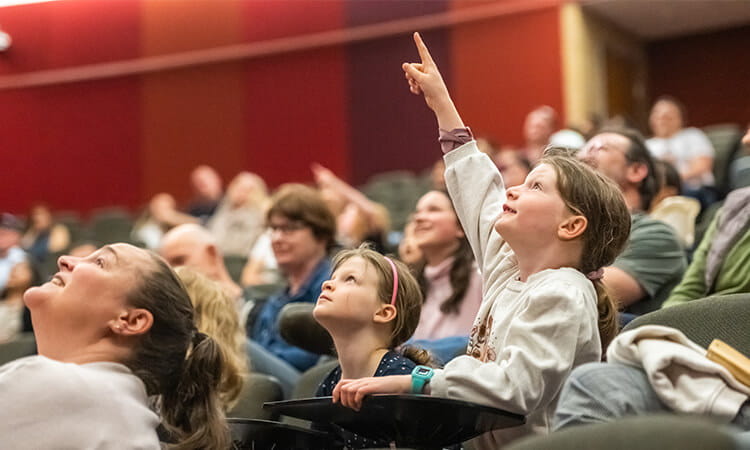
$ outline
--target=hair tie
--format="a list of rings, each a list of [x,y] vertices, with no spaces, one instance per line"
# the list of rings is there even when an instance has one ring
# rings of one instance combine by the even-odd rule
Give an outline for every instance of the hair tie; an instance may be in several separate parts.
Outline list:
[[[392,297],[390,303],[391,305],[395,305],[398,287],[398,274],[396,266],[394,262],[388,257],[384,256],[385,260],[389,263],[392,269],[393,277],[393,286]]]
[[[604,274],[604,269],[605,268],[601,267],[599,269],[588,273],[586,276],[589,280],[594,281],[600,280],[603,278]]]
[[[198,346],[207,336],[207,335],[201,332],[196,329],[193,329],[192,333],[191,340],[193,347],[194,348]]]

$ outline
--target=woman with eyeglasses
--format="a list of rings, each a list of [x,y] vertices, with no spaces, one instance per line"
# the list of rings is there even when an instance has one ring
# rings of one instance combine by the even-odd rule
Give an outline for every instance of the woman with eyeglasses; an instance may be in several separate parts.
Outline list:
[[[254,371],[271,375],[279,380],[286,396],[290,395],[301,373],[314,365],[320,356],[289,344],[281,336],[277,323],[280,311],[286,304],[301,302],[314,303],[320,294],[322,282],[329,278],[331,269],[328,253],[333,246],[336,230],[335,219],[316,190],[300,184],[283,185],[272,198],[266,218],[271,238],[271,244],[279,269],[283,276],[285,284],[282,290],[273,295],[261,306],[256,319],[248,319],[247,329],[250,340],[248,348],[250,358]]]

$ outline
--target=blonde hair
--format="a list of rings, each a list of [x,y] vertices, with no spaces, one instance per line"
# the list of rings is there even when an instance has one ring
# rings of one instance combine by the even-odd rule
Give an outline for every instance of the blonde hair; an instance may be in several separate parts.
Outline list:
[[[224,356],[226,368],[222,375],[219,387],[219,397],[227,411],[236,403],[244,382],[244,378],[249,369],[245,348],[245,334],[239,324],[238,314],[232,301],[219,284],[186,267],[177,267],[175,271],[185,286],[195,310],[195,325],[199,331],[213,338],[219,345]]]
[[[561,196],[566,205],[572,212],[586,217],[588,224],[582,235],[583,244],[581,260],[577,269],[587,275],[612,264],[625,247],[628,241],[631,224],[631,217],[620,189],[609,179],[574,157],[565,149],[552,147],[547,149],[539,164],[547,164],[554,168],[558,178],[557,186]],[[600,279],[593,279],[593,283],[597,293],[598,324],[603,352],[618,332],[617,307]]]
[[[397,314],[391,332],[391,338],[387,348],[393,349],[400,346],[412,336],[419,323],[423,298],[419,285],[407,266],[403,263],[393,258],[389,258],[395,266],[398,279],[398,285],[395,303]],[[368,244],[362,244],[359,248],[340,251],[334,259],[332,272],[336,271],[344,262],[353,257],[360,257],[373,267],[378,277],[378,289],[377,296],[384,303],[391,303],[394,279],[392,266],[383,255],[371,249]],[[401,354],[419,364],[433,364],[433,359],[427,351],[411,346],[401,348]]]

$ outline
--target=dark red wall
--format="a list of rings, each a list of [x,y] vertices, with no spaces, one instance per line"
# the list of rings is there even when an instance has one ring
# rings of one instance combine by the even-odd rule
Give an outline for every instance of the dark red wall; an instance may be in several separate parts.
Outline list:
[[[652,98],[667,94],[678,98],[684,103],[688,112],[688,120],[691,125],[702,126],[716,123],[733,122],[744,125],[750,122],[750,58],[748,54],[750,43],[750,25],[722,31],[656,42],[648,45],[648,58],[650,77],[650,91]]]
[[[86,211],[106,205],[123,205],[136,209],[156,192],[169,191],[183,202],[189,197],[188,173],[196,164],[213,164],[227,181],[242,169],[260,173],[272,187],[287,181],[311,181],[310,162],[320,162],[354,183],[361,183],[374,173],[397,169],[422,170],[439,157],[435,120],[421,98],[409,94],[399,64],[418,58],[409,31],[398,34],[376,34],[364,40],[349,41],[344,33],[338,43],[258,57],[112,78],[16,89],[0,89],[0,175],[4,188],[0,192],[0,209],[23,213],[33,202],[45,201],[54,208]],[[444,0],[394,1],[225,0],[117,1],[62,0],[0,8],[0,27],[14,37],[13,48],[0,55],[0,83],[19,75],[113,62],[136,61],[178,53],[343,30],[358,30],[367,26],[500,3],[527,9],[482,20],[421,30],[469,124],[506,142],[519,142],[522,119],[528,110],[542,102],[561,108],[560,56],[557,3],[541,8],[523,0],[460,2]]]

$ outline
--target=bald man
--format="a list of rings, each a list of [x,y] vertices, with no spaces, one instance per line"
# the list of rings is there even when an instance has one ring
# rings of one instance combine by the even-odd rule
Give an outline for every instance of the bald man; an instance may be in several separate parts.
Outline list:
[[[243,294],[241,287],[233,281],[226,268],[222,253],[218,248],[214,237],[208,230],[201,226],[194,224],[185,224],[176,227],[167,232],[162,239],[159,252],[172,267],[186,266],[191,268],[222,285],[231,297],[241,301]]]

